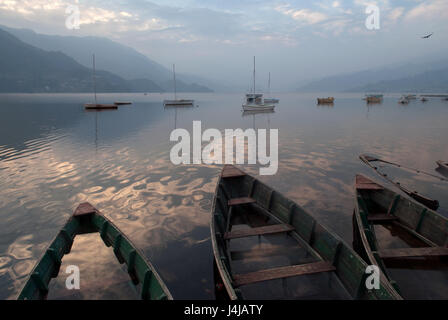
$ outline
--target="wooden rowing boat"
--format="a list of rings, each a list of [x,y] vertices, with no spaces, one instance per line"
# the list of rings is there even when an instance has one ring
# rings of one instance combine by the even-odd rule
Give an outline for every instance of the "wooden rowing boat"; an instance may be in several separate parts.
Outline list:
[[[353,248],[365,259],[368,264],[379,266],[383,274],[394,287],[396,291],[401,293],[404,298],[411,298],[434,297],[438,294],[444,294],[446,300],[446,289],[439,290],[440,286],[446,288],[448,281],[446,274],[442,274],[437,278],[435,292],[431,293],[430,280],[431,274],[423,274],[422,283],[418,283],[420,275],[414,271],[419,269],[428,270],[433,273],[442,265],[440,273],[447,269],[448,265],[443,265],[443,258],[448,256],[448,219],[425,207],[388,189],[363,175],[356,175],[355,190],[356,197],[353,221],[354,234]],[[411,269],[405,278],[397,273],[397,269]],[[416,289],[412,290],[409,282],[415,282]],[[392,275],[394,271],[398,278],[396,283]]]
[[[382,282],[379,290],[367,290],[365,284],[367,275],[365,262],[347,245],[337,236],[318,223],[314,218],[298,205],[251,176],[231,165],[226,165],[223,169],[218,182],[212,207],[211,236],[216,265],[222,282],[216,285],[224,288],[231,300],[239,299],[400,299],[388,282]]]
[[[318,104],[333,104],[335,99],[334,97],[330,97],[326,98],[317,98]]]
[[[42,257],[31,272],[30,275],[18,297],[19,300],[30,300],[45,299],[48,292],[48,285],[51,279],[58,275],[62,259],[64,255],[69,253],[76,235],[90,233],[98,232],[106,246],[113,246],[113,251],[119,262],[127,264],[127,270],[133,283],[139,291],[142,299],[159,300],[171,300],[172,296],[161,278],[153,266],[144,256],[116,226],[89,203],[82,203],[77,208],[67,222],[47,249]]]
[[[437,163],[440,169],[445,170],[447,173],[448,171],[448,162],[440,160],[438,160]]]
[[[382,97],[376,96],[367,96],[366,98],[366,102],[369,104],[378,104],[382,102]]]
[[[425,172],[421,170],[417,170],[400,165],[378,158],[363,154],[358,157],[362,161],[374,170],[378,174],[385,179],[391,183],[392,183],[403,192],[415,200],[429,208],[436,211],[439,207],[439,201],[423,195],[416,191],[413,191],[404,186],[400,183],[395,181],[388,177],[388,175],[380,172],[378,168],[371,163],[376,162],[380,162],[392,165],[399,167],[410,169],[417,172],[417,173],[421,173],[430,176],[435,177],[443,181],[447,179],[440,178],[433,175]]]

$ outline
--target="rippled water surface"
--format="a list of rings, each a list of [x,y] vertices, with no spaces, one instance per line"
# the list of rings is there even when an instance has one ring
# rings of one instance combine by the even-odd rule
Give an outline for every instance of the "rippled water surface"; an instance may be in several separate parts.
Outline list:
[[[89,95],[0,95],[0,299],[14,298],[39,257],[79,203],[89,201],[113,221],[142,250],[158,269],[175,298],[214,299],[213,272],[213,258],[210,241],[209,226],[210,208],[220,166],[202,165],[177,166],[170,163],[169,152],[174,143],[168,140],[173,128],[185,128],[192,132],[192,120],[202,120],[202,128],[279,128],[279,169],[277,175],[259,177],[304,207],[349,243],[352,237],[353,183],[355,173],[360,172],[378,179],[357,157],[362,153],[368,153],[437,174],[435,160],[448,160],[448,103],[437,99],[423,103],[415,101],[405,106],[397,104],[398,96],[386,97],[384,103],[367,107],[359,94],[336,95],[335,106],[315,106],[315,95],[285,94],[277,95],[281,100],[274,114],[243,115],[241,111],[242,94],[184,94],[185,98],[194,98],[198,107],[179,109],[163,109],[162,100],[169,97],[160,94],[130,95],[100,95],[101,101],[132,100],[134,105],[121,107],[116,111],[84,112],[82,104],[91,100]],[[386,167],[405,185],[440,200],[442,215],[448,212],[447,183],[431,177]],[[86,246],[87,239],[79,242],[86,250],[74,250],[72,260],[80,264],[96,263],[98,269],[89,273],[89,278],[107,282],[110,277],[108,263],[116,263],[112,254]],[[247,172],[258,175],[257,167],[246,167]],[[112,294],[105,297],[120,298]],[[119,264],[114,272],[120,272]]]

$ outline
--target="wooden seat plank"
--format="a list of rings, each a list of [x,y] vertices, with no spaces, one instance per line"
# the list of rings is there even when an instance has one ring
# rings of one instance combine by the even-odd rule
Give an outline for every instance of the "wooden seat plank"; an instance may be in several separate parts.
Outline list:
[[[271,280],[310,274],[335,271],[336,269],[330,262],[324,261],[319,262],[275,268],[258,271],[245,274],[234,275],[233,279],[235,279],[233,283],[236,287],[254,283],[259,282]]]
[[[293,226],[286,224],[274,224],[276,225],[263,226],[265,227],[252,228],[227,232],[224,235],[224,239],[227,240],[246,237],[262,235],[280,233],[289,232],[295,230]]]
[[[246,174],[242,171],[232,165],[225,165],[223,169],[221,174],[222,178],[232,178],[245,176]]]
[[[368,221],[375,222],[387,221],[391,221],[398,220],[398,217],[392,215],[384,214],[369,214],[367,217]]]
[[[444,256],[448,256],[448,248],[444,247],[423,247],[419,248],[410,248],[388,249],[379,250],[379,254],[382,259],[400,258],[421,257],[429,257]]]
[[[240,198],[234,198],[229,200],[228,203],[229,206],[240,205],[254,203],[256,202],[256,200],[252,198],[248,197],[242,197]]]

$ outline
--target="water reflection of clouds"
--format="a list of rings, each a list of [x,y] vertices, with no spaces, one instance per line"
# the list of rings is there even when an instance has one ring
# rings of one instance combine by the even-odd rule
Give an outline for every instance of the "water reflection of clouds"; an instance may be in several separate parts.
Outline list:
[[[135,105],[126,111],[129,117],[133,111],[138,117],[138,130],[133,128],[133,117],[127,118],[123,135],[109,135],[115,125],[120,123],[122,114],[110,113],[101,119],[111,124],[106,127],[101,124],[98,145],[94,141],[90,114],[81,125],[57,131],[43,137],[31,139],[24,149],[0,145],[0,217],[1,221],[0,232],[7,246],[0,246],[0,282],[4,284],[1,297],[12,297],[18,292],[26,274],[61,227],[73,209],[81,202],[90,201],[121,228],[144,253],[153,260],[175,296],[179,292],[181,297],[212,298],[212,255],[209,242],[209,212],[220,167],[203,165],[173,166],[169,160],[170,145],[168,138],[171,127],[159,111]],[[307,103],[298,103],[300,97],[290,96],[290,107],[287,99],[282,99],[282,104],[272,118],[272,123],[279,124],[279,170],[276,176],[263,176],[259,178],[306,208],[313,215],[349,242],[351,238],[351,215],[353,211],[353,183],[355,172],[370,172],[358,159],[359,154],[368,152],[397,162],[432,171],[437,159],[448,158],[447,142],[439,138],[446,135],[446,117],[440,110],[433,115],[420,113],[418,121],[407,116],[416,110],[409,109],[403,114],[406,118],[396,122],[389,119],[394,114],[394,105],[389,107],[385,101],[381,110],[372,110],[368,120],[365,119],[365,110],[358,107],[362,101],[353,102],[353,108],[340,104],[328,114]],[[204,119],[208,127],[225,128],[249,127],[254,124],[251,118],[241,118],[240,108],[230,109],[225,99],[209,107],[202,107],[192,114],[186,113],[182,120],[190,126],[192,120]],[[431,182],[417,174],[403,175],[403,182]],[[242,166],[246,171],[258,177],[258,166]],[[158,122],[146,123],[153,111],[157,113]],[[260,127],[270,123],[261,118],[257,123]]]

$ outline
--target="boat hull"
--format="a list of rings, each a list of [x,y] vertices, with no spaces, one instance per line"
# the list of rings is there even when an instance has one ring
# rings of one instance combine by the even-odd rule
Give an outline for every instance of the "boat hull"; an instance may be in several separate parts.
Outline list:
[[[58,234],[47,249],[32,271],[18,297],[19,300],[34,300],[45,299],[48,293],[48,285],[52,278],[57,277],[61,265],[61,261],[64,255],[69,253],[77,235],[98,232],[106,246],[112,246],[115,255],[120,263],[126,263],[129,274],[134,284],[139,286],[139,290],[142,299],[161,300],[171,300],[172,296],[161,278],[153,266],[145,257],[120,230],[116,226],[89,203],[81,203]]]
[[[448,162],[442,161],[443,160],[438,160],[437,163],[440,169],[444,170],[444,171],[448,172]]]
[[[398,194],[365,176],[357,175],[355,181],[355,209],[353,219],[354,237],[353,248],[365,259],[368,264],[378,266],[381,270],[381,274],[398,295],[400,291],[400,283],[395,283],[390,274],[389,266],[394,265],[398,268],[400,261],[405,269],[416,269],[424,263],[423,258],[427,258],[428,253],[433,254],[439,252],[447,251],[446,244],[448,240],[448,220],[434,211],[426,208],[420,204]],[[396,249],[382,248],[376,234],[374,226],[379,224],[390,230],[392,237],[399,237],[405,243],[400,246],[409,243],[419,243],[419,247],[413,247]],[[431,265],[435,262],[430,260],[426,267],[437,269]],[[406,293],[400,293],[406,299]],[[425,284],[422,290],[429,287]]]
[[[333,104],[335,99],[332,97],[328,97],[330,98],[317,98],[318,105],[319,104]]]
[[[163,104],[165,105],[163,106],[193,106],[194,104],[194,100],[164,100]]]
[[[218,181],[213,202],[210,226],[212,245],[216,264],[222,284],[231,300],[254,298],[250,295],[264,294],[264,299],[277,298],[274,294],[270,295],[273,281],[277,281],[281,289],[283,284],[292,283],[293,287],[279,291],[294,292],[298,291],[306,296],[309,292],[315,292],[314,299],[327,290],[328,281],[312,283],[311,288],[301,291],[301,285],[295,287],[296,281],[300,282],[307,273],[317,277],[327,275],[336,282],[332,288],[347,299],[401,299],[382,279],[380,290],[367,290],[365,286],[365,272],[367,265],[357,254],[336,235],[317,222],[312,216],[299,206],[253,177],[232,166],[225,166]],[[267,253],[232,251],[232,240],[244,241],[251,236],[258,236],[258,243],[269,243],[275,239],[275,232],[286,233],[287,240],[298,244],[300,250],[307,250],[305,255],[310,263],[303,264],[303,261],[296,265],[258,271],[247,274],[236,273],[233,262],[245,256],[252,257],[278,257],[278,253],[268,249]],[[257,223],[255,228],[242,227],[238,221],[250,221],[253,217],[249,214],[259,215],[266,224],[260,227]],[[283,248],[277,245],[274,249],[279,249],[286,254],[290,253],[290,248]],[[257,290],[250,291],[251,283],[257,283]],[[285,293],[285,299],[299,298]],[[237,248],[245,247],[243,242],[237,242]],[[245,206],[241,210],[234,206]]]
[[[85,104],[84,106],[86,110],[111,110],[118,109],[118,106],[115,104]]]
[[[265,98],[264,101],[264,103],[279,103],[279,99],[273,98]]]
[[[270,104],[256,104],[252,105],[248,104],[243,104],[242,106],[244,111],[270,111],[274,110],[275,106],[276,105]]]

